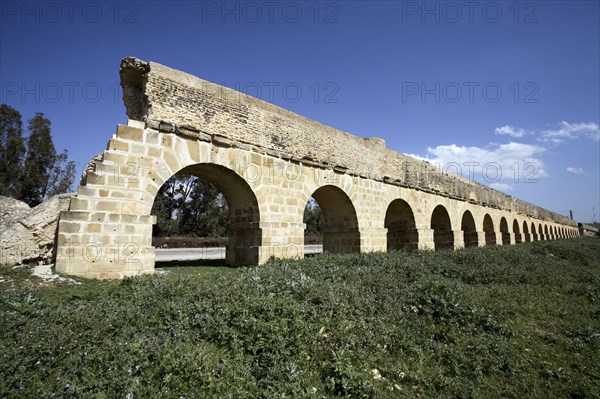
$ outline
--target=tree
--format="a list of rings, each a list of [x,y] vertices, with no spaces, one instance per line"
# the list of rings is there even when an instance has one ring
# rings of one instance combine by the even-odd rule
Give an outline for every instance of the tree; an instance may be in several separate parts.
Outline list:
[[[0,108],[0,194],[9,196],[23,201],[33,207],[53,195],[68,192],[72,185],[75,175],[75,162],[69,161],[67,151],[57,154],[52,140],[50,127],[51,123],[42,113],[37,113],[28,122],[29,135],[26,141],[23,137],[23,131],[20,113],[4,103]]]
[[[21,115],[19,112],[7,105],[3,104],[0,107],[0,195],[2,195],[16,198],[20,196],[20,192],[22,169],[22,164],[26,149],[25,148]]]
[[[192,235],[204,237],[222,237],[226,235],[229,211],[228,206],[221,192],[211,184],[200,179],[196,179],[193,184],[193,188],[190,194],[188,203],[183,207],[181,216],[185,223],[181,227],[182,232]]]
[[[68,161],[68,152],[65,148],[62,153],[57,156],[53,165],[50,171],[50,175],[49,184],[46,195],[49,197],[70,191],[75,177],[75,161]]]
[[[211,237],[222,237],[226,234],[229,217],[229,210],[226,202],[221,192],[211,184],[200,179],[194,175],[183,174],[174,176],[163,184],[156,196],[151,213],[157,216],[157,223],[154,229],[154,234],[158,236],[188,236]]]
[[[321,236],[323,229],[323,221],[322,212],[317,202],[311,197],[307,203],[305,207],[303,221],[306,225],[306,230],[305,234],[308,236]]]
[[[36,115],[28,121],[28,128],[30,134],[27,140],[27,151],[24,164],[21,194],[21,199],[32,207],[40,203],[45,199],[50,187],[52,170],[57,158],[56,150],[52,141],[50,128],[51,122],[41,113],[36,113]]]

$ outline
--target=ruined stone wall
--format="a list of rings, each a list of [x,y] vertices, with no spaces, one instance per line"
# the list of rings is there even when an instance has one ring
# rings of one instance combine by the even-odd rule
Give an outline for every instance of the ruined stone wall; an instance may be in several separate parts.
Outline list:
[[[538,207],[456,175],[442,172],[428,163],[385,148],[385,144],[382,139],[372,138],[363,139],[319,123],[255,98],[153,62],[146,62],[133,58],[125,58],[121,66],[121,81],[127,113],[131,119],[144,121],[148,126],[164,132],[170,132],[187,138],[204,139],[259,153],[310,166],[333,170],[338,173],[364,177],[396,186],[407,187],[445,197],[497,209],[506,210],[538,219],[574,226],[574,222],[565,217]]]

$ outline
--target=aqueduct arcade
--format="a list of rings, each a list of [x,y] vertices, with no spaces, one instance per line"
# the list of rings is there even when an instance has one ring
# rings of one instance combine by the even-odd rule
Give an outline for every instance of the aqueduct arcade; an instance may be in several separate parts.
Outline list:
[[[56,268],[60,272],[94,278],[116,278],[154,271],[155,251],[151,242],[153,225],[156,219],[151,213],[155,196],[163,183],[178,173],[193,174],[211,183],[223,193],[231,211],[225,262],[232,265],[253,265],[265,263],[270,257],[295,258],[304,256],[304,208],[311,197],[317,201],[323,213],[323,250],[337,253],[424,249],[439,249],[491,245],[505,245],[578,236],[577,224],[571,220],[455,175],[441,172],[429,164],[387,149],[381,138],[362,139],[334,129],[259,100],[155,63],[126,58],[121,64],[121,80],[129,124],[119,126],[103,152],[91,162],[67,211],[61,213],[57,237]]]

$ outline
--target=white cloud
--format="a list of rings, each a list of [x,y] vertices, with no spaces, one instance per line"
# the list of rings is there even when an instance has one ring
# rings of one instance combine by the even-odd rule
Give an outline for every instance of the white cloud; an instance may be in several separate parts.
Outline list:
[[[559,122],[558,128],[553,130],[546,130],[541,132],[540,136],[543,141],[559,142],[565,139],[586,138],[596,140],[600,140],[600,128],[595,122],[583,123],[570,123],[566,121]]]
[[[508,125],[506,125],[495,129],[494,132],[497,135],[508,135],[512,137],[522,137],[526,135],[526,134],[525,130]]]
[[[490,183],[489,186],[490,187],[496,190],[502,191],[504,192],[509,191],[514,189],[514,187],[512,185],[504,183]]]
[[[506,144],[490,144],[489,148],[458,146],[454,144],[428,147],[426,157],[411,155],[419,159],[426,160],[443,171],[449,171],[480,182],[488,183],[497,183],[501,180],[511,180],[516,183],[526,179],[530,182],[548,175],[544,168],[544,163],[537,156],[545,151],[544,147],[528,144],[511,142]]]
[[[571,167],[567,167],[566,170],[571,173],[576,174],[584,174],[586,173],[584,169],[583,168]]]

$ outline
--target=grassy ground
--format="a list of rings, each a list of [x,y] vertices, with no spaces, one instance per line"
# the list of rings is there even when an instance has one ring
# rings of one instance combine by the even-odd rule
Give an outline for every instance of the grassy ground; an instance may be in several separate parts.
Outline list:
[[[274,261],[262,267],[233,269],[214,263],[205,266],[165,267],[160,275],[105,282],[80,280],[82,284],[44,283],[29,275],[28,269],[0,267],[0,397],[189,398],[396,398],[400,397],[441,398],[600,398],[600,239],[591,238],[452,251],[310,257],[301,261]]]

